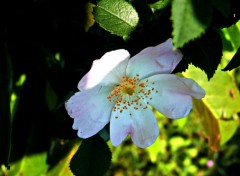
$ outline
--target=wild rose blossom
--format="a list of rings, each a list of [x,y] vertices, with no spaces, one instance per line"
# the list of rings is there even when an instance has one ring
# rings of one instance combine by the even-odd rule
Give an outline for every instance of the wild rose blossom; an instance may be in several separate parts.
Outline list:
[[[78,130],[78,136],[81,138],[87,138],[96,134],[110,122],[110,137],[111,143],[115,146],[119,145],[129,134],[133,142],[138,146],[142,148],[148,147],[155,141],[159,134],[159,128],[155,116],[151,109],[152,106],[168,118],[174,119],[184,117],[189,114],[192,107],[192,97],[199,99],[205,97],[205,91],[193,80],[179,77],[171,73],[183,57],[179,50],[173,50],[171,38],[166,41],[154,47],[150,47],[146,48],[130,59],[130,55],[128,51],[121,49],[109,52],[103,55],[101,59],[94,61],[90,70],[80,81],[78,85],[79,92],[75,93],[65,104],[66,109],[70,117],[74,118],[73,129]]]

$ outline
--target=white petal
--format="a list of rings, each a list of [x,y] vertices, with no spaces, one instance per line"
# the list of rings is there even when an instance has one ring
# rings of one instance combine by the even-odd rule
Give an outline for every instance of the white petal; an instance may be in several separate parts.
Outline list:
[[[109,122],[112,109],[114,105],[114,104],[109,102],[107,98],[108,94],[112,89],[112,87],[101,87],[100,86],[84,91],[75,93],[65,104],[66,109],[70,117],[74,118],[73,130],[74,129],[78,130],[78,136],[81,138],[86,138],[90,137],[94,135],[98,132]]]
[[[97,85],[107,86],[115,84],[115,85],[121,82],[121,77],[125,75],[126,73],[126,69],[128,61],[130,57],[130,56],[129,52],[123,49],[118,49],[120,50],[117,50],[105,53],[101,58],[102,59],[96,60],[94,61],[90,70],[80,81],[78,85],[78,90],[83,90],[91,88]]]
[[[127,76],[132,77],[136,76],[137,74],[141,75],[138,77],[141,79],[154,75],[162,73],[171,73],[180,61],[182,58],[182,54],[177,50],[173,50],[173,47],[171,39],[168,39],[168,40],[154,47],[150,47],[146,48],[136,55],[130,59],[127,68]]]
[[[205,91],[194,81],[190,79],[177,77],[178,76],[167,74],[159,74],[161,75],[157,75],[153,76],[141,81],[142,82],[146,82],[147,79],[150,86],[145,88],[147,92],[147,89],[152,90],[153,87],[155,91],[151,91],[151,93],[148,100],[150,104],[160,112],[166,116],[170,118],[179,118],[184,117],[189,114],[189,113],[192,108],[192,97],[199,99],[204,97],[205,95]]]
[[[129,106],[128,110],[124,110],[121,114],[117,111],[112,113],[110,123],[110,139],[113,145],[116,146],[120,144],[126,137],[129,133],[130,134],[133,141],[138,147],[144,148],[150,146],[155,141],[159,134],[159,130],[157,122],[155,117],[153,113],[150,108],[144,109],[142,107],[137,110],[135,110],[133,106]],[[147,105],[143,102],[142,101],[143,107]]]

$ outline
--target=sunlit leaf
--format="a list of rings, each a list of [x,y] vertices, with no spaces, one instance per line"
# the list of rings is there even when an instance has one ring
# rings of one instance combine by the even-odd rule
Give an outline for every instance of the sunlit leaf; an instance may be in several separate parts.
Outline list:
[[[70,168],[74,175],[80,175],[97,176],[95,175],[101,176],[105,174],[110,166],[111,160],[111,152],[108,146],[104,141],[103,139],[98,136],[95,136],[84,140],[83,141],[75,154],[71,160],[70,164]]]
[[[172,3],[172,15],[171,17],[173,21],[173,42],[175,47],[177,48],[181,47],[185,44],[194,39],[198,37],[203,33],[205,32],[211,21],[212,14],[211,7],[209,4],[209,1],[205,0],[174,0]]]
[[[208,140],[209,146],[212,151],[217,151],[220,145],[220,132],[218,122],[217,120],[209,109],[204,105],[203,101],[199,100],[195,100],[197,101],[194,101],[194,110],[195,112],[193,116],[195,117],[193,118],[198,118],[201,123],[201,125],[203,129],[203,131]]]
[[[79,143],[75,143],[69,153],[64,157],[60,160],[58,162],[55,166],[56,167],[51,168],[47,173],[47,176],[72,176],[72,172],[69,167],[69,162],[70,164],[71,159],[77,151],[78,147],[79,147]]]
[[[223,145],[224,144],[233,136],[237,129],[239,125],[239,121],[237,120],[229,120],[227,121],[223,120],[219,120],[219,124],[221,135],[221,143],[219,144]]]
[[[131,4],[127,2],[124,0],[100,0],[94,10],[94,14],[95,20],[101,27],[110,32],[116,35],[121,36],[125,38],[129,37],[130,33],[136,28],[139,19],[136,11]]]
[[[163,9],[171,3],[171,0],[159,0],[154,3],[149,5],[150,7],[154,9],[159,10]]]
[[[198,118],[204,131],[206,136],[208,139],[210,148],[214,151],[216,151],[220,144],[220,136],[222,139],[224,141],[228,138],[221,133],[227,133],[226,131],[220,130],[219,119],[222,118],[229,118],[240,111],[240,97],[238,89],[233,78],[228,74],[220,70],[220,67],[216,72],[213,78],[209,81],[203,71],[191,65],[190,65],[187,71],[182,74],[187,78],[191,78],[198,82],[206,92],[206,96],[201,100],[194,101],[194,112],[197,112],[193,116],[194,118]]]
[[[27,155],[22,158],[22,159],[16,162],[11,164],[11,168],[9,172],[8,173],[9,176],[13,175],[16,176],[28,175],[35,176],[42,176],[46,173],[48,166],[46,163],[47,153],[45,152],[43,153],[39,153],[31,155]]]
[[[192,65],[189,65],[189,67],[187,71],[182,73],[184,77],[195,79],[194,80],[199,83],[206,92],[206,96],[202,100],[204,104],[212,113],[214,117],[219,118],[221,117],[228,118],[237,113],[240,112],[240,96],[238,88],[235,82],[234,78],[225,72],[221,71],[219,67],[215,74],[213,78],[209,81],[208,81],[207,77],[204,73],[204,72],[197,68]]]
[[[223,28],[222,30],[228,39],[229,40],[230,40],[232,44],[235,48],[236,49],[238,49],[240,46],[240,21],[235,24],[227,28]]]

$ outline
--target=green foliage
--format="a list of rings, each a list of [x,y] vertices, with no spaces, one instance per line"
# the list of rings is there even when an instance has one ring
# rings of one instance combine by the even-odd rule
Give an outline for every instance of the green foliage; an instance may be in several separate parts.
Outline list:
[[[210,1],[204,0],[174,0],[172,4],[172,17],[171,17],[173,21],[173,42],[175,47],[178,48],[183,46],[190,41],[198,37],[205,32],[211,21],[211,17],[212,13],[210,3]]]
[[[82,175],[95,176],[99,176],[104,175],[107,171],[110,165],[111,161],[111,153],[109,148],[105,142],[104,143],[103,139],[98,136],[95,136],[88,139],[83,140],[83,141],[76,153],[73,157],[70,163],[70,167],[74,175],[78,176]]]
[[[221,137],[221,141],[220,145],[223,145],[224,144],[231,139],[234,134],[237,130],[239,126],[239,121],[237,120],[218,120],[220,131]]]
[[[195,101],[194,105],[194,110],[195,114],[192,116],[192,120],[197,120],[201,125],[206,137],[208,138],[209,146],[214,151],[218,151],[219,145],[225,143],[229,140],[236,130],[238,126],[238,122],[232,119],[233,116],[240,112],[240,95],[234,79],[230,75],[223,72],[219,68],[213,78],[209,82],[204,74],[201,70],[194,67],[194,66],[190,65],[187,71],[183,73],[184,77],[193,78],[203,87],[206,92],[205,98],[200,101]],[[224,124],[225,121],[221,119],[228,119],[229,123]],[[227,128],[232,128],[229,130],[227,136],[225,133]]]
[[[208,140],[209,146],[210,149],[215,152],[219,149],[220,142],[221,138],[220,133],[219,126],[218,122],[216,118],[208,107],[206,107],[204,103],[200,101],[195,101],[194,105],[194,109],[195,113],[192,118],[191,120],[194,121],[199,121],[201,125],[203,133]]]
[[[214,6],[226,17],[228,17],[230,13],[230,5],[232,4],[228,3],[231,1],[227,0],[220,0],[222,1],[216,0],[211,0],[213,6]]]
[[[223,70],[224,71],[229,71],[235,68],[240,66],[240,46],[237,51],[231,60],[228,64]]]
[[[198,67],[203,70],[207,75],[208,79],[210,79],[214,74],[221,60],[222,54],[222,42],[219,34],[214,30],[208,30],[202,37],[191,42],[187,44],[181,49],[186,59],[192,62],[192,64]]]
[[[222,71],[221,71],[219,67],[213,78],[209,81],[208,82],[207,78],[203,72],[195,67],[191,65],[190,65],[188,70],[185,72],[183,72],[183,75],[188,78],[191,78],[197,81],[203,88],[206,92],[206,96],[202,100],[206,106],[206,107],[210,109],[210,110],[216,118],[230,118],[235,114],[239,112],[240,112],[240,96],[238,88],[236,84],[236,80],[230,75]]]
[[[25,175],[40,176],[45,174],[43,173],[46,173],[48,167],[45,161],[46,161],[47,155],[45,151],[44,153],[40,153],[33,155],[28,156],[24,156],[20,161],[18,161],[12,165],[11,171],[8,172],[8,175],[17,176]]]
[[[150,7],[156,10],[160,10],[166,8],[166,6],[170,4],[171,2],[171,0],[158,0],[160,1],[156,1],[155,3],[149,5]]]
[[[102,0],[98,2],[97,6],[94,11],[94,16],[97,23],[102,27],[112,33],[116,35],[121,36],[124,38],[128,38],[130,33],[135,29],[137,25],[139,20],[138,15],[133,6],[124,0]]]
[[[78,140],[68,141],[66,141],[56,140],[52,142],[52,151],[48,152],[51,154],[49,154],[51,159],[48,159],[48,163],[49,165],[48,170],[46,175],[51,176],[57,176],[55,175],[62,176],[72,176],[73,174],[69,167],[69,164],[72,158],[77,151],[79,146],[80,145]],[[46,173],[42,173],[43,175]]]
[[[226,38],[231,41],[232,47],[232,48],[237,49],[236,53],[235,54],[232,58],[230,62],[228,64],[223,70],[224,71],[229,71],[240,66],[240,35],[239,36],[240,30],[240,22],[237,23],[228,28],[224,28],[223,31]]]

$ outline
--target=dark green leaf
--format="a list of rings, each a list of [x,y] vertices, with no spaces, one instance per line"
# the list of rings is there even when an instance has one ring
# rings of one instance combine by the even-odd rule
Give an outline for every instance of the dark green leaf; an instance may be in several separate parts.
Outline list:
[[[209,30],[200,38],[188,43],[181,49],[186,59],[190,62],[197,67],[198,67],[204,71],[207,75],[208,79],[210,79],[214,74],[221,60],[222,54],[222,43],[221,38],[217,31],[210,29],[212,30]]]
[[[206,0],[174,0],[172,4],[172,17],[171,17],[173,21],[173,34],[172,32],[174,46],[177,48],[181,47],[185,44],[194,39],[198,37],[200,37],[201,34],[205,32],[211,21],[212,15],[212,10],[210,5],[209,4],[210,2]]]
[[[111,152],[108,146],[103,140],[103,139],[98,136],[95,136],[84,140],[83,141],[78,150],[73,157],[70,163],[70,168],[72,171],[74,175],[79,176],[85,175],[90,176],[100,176],[104,175],[107,171],[110,165],[111,161]]]
[[[56,108],[58,98],[56,93],[53,89],[49,82],[47,81],[46,85],[46,89],[45,93],[46,103],[49,109],[50,110],[54,110],[52,109]]]
[[[213,17],[211,26],[215,27],[220,28],[230,27],[231,25],[235,24],[239,21],[240,17],[240,11],[239,0],[220,0],[222,1],[216,0],[211,0],[213,1],[212,3],[213,7],[216,7],[216,9],[214,9]]]
[[[94,14],[95,20],[101,27],[110,32],[116,35],[121,36],[124,38],[127,38],[137,25],[139,20],[138,15],[136,11],[131,4],[123,0],[103,0],[99,1],[96,8],[94,8]]]
[[[224,71],[229,71],[235,68],[240,66],[240,46],[237,51],[231,60],[228,64],[223,70]]]
[[[230,1],[228,0],[212,0],[212,2],[213,6],[214,6],[226,17],[228,17],[230,13]]]
[[[6,43],[0,43],[0,144],[1,148],[0,153],[0,165],[5,164],[3,165],[8,165],[10,153],[11,141],[11,121],[10,104],[11,98],[10,100],[12,88],[12,65],[11,60]]]

